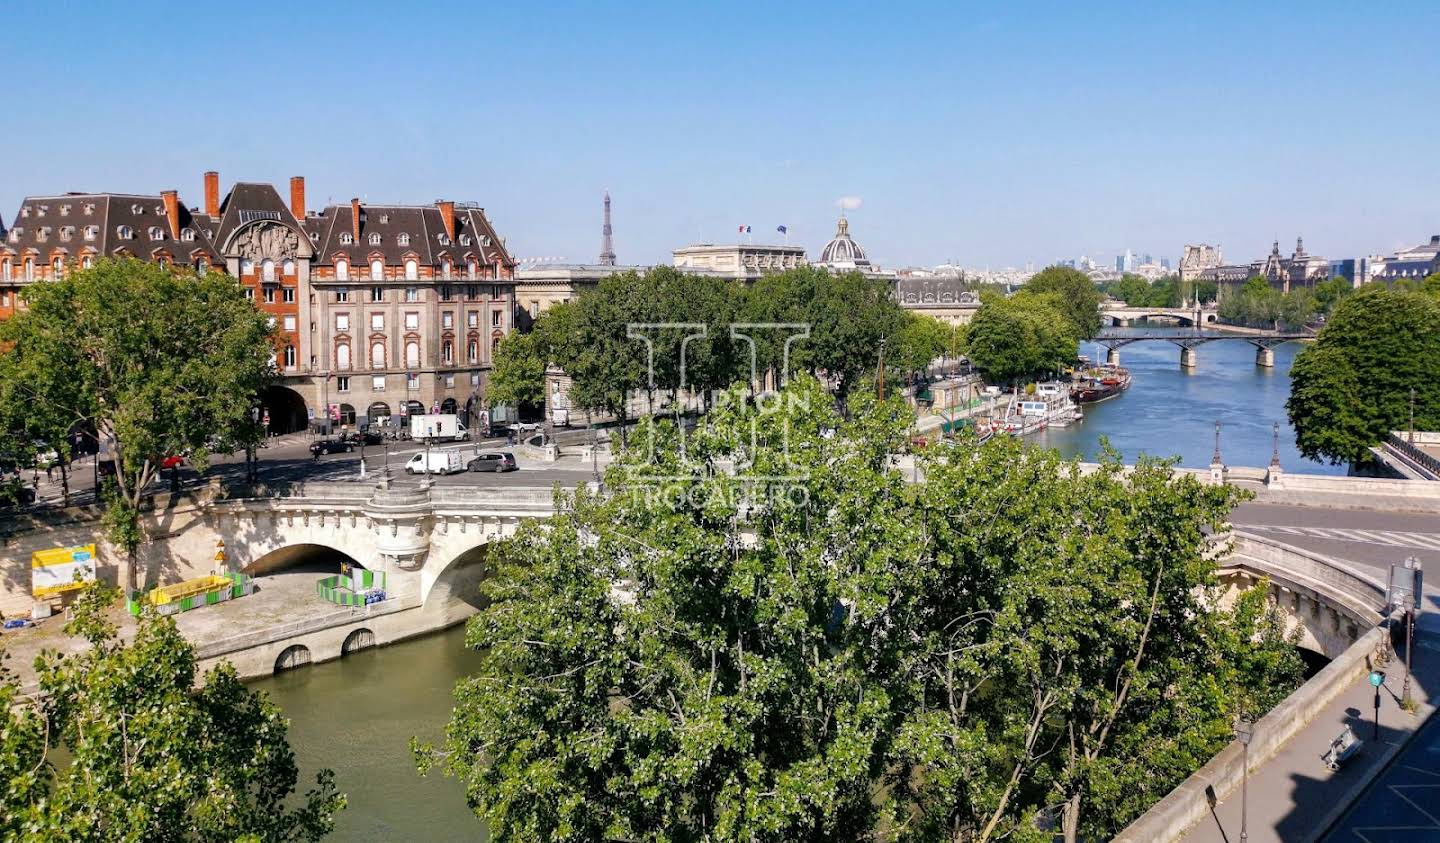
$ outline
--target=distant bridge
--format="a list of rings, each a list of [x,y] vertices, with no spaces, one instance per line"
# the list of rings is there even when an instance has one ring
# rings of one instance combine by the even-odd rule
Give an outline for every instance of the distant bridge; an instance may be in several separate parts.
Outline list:
[[[1112,326],[1125,327],[1135,321],[1156,319],[1173,320],[1184,326],[1193,327],[1218,322],[1218,308],[1213,305],[1204,305],[1174,308],[1156,307],[1132,307],[1119,303],[1112,303],[1101,306],[1101,314]]]
[[[1107,364],[1119,365],[1119,348],[1136,342],[1151,341],[1171,342],[1181,348],[1181,367],[1194,369],[1198,363],[1195,348],[1205,343],[1223,340],[1240,340],[1256,346],[1256,366],[1274,367],[1274,347],[1289,341],[1313,339],[1316,334],[1304,331],[1294,332],[1274,331],[1250,334],[1232,334],[1198,330],[1186,332],[1170,332],[1118,333],[1111,329],[1104,329],[1091,340],[1107,348]]]

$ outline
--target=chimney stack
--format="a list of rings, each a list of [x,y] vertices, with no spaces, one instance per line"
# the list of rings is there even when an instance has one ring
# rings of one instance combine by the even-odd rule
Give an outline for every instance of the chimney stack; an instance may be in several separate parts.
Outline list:
[[[162,191],[161,195],[172,239],[178,241],[180,237],[180,224],[178,194],[177,190]]]
[[[447,236],[452,243],[455,241],[455,203],[452,201],[437,201],[437,205],[440,211]]]
[[[360,245],[360,237],[361,203],[359,198],[352,198],[351,202],[352,218],[352,230],[353,240],[356,245]]]
[[[217,171],[209,171],[204,174],[204,189],[205,203],[204,208],[207,215],[214,217],[219,215],[220,198],[219,189],[219,175]]]
[[[290,205],[292,213],[298,220],[303,220],[305,216],[305,183],[303,175],[290,178]]]

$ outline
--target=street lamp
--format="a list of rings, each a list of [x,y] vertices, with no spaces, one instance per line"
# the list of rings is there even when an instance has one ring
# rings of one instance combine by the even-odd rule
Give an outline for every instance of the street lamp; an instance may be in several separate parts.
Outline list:
[[[1278,422],[1274,422],[1272,430],[1272,458],[1270,463],[1272,467],[1279,467],[1280,461],[1278,450],[1278,444],[1279,426]]]
[[[1220,464],[1222,460],[1220,448],[1220,443],[1221,421],[1217,419],[1214,423],[1214,449],[1212,457],[1212,464]]]
[[[1385,678],[1384,671],[1372,670],[1369,676],[1369,681],[1374,689],[1373,705],[1374,709],[1374,720],[1373,739],[1378,741],[1380,734],[1379,714],[1381,701],[1380,689],[1383,685]]]
[[[1240,840],[1245,843],[1248,839],[1248,747],[1253,735],[1253,723],[1248,719],[1242,716],[1237,718],[1234,727],[1236,737],[1242,746],[1242,810]]]

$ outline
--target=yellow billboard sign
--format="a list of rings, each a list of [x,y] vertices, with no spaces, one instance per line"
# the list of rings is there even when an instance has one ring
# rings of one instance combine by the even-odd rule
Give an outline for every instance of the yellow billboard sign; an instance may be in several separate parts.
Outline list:
[[[81,546],[48,549],[32,553],[32,594],[36,597],[44,597],[82,588],[96,579],[96,545],[89,544]]]

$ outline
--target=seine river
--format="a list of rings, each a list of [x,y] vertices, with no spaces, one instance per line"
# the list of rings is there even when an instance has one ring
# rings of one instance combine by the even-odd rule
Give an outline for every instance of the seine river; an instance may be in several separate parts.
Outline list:
[[[483,826],[465,806],[462,784],[433,772],[425,779],[416,774],[407,745],[412,736],[438,741],[449,714],[454,682],[475,669],[479,656],[464,649],[462,627],[431,636],[305,668],[253,684],[271,695],[291,719],[291,741],[305,778],[322,766],[335,769],[339,787],[349,795],[349,807],[340,815],[335,841],[416,840],[437,843],[487,839]],[[1254,346],[1236,339],[1200,345],[1198,368],[1187,372],[1179,367],[1179,348],[1168,342],[1142,342],[1121,348],[1122,364],[1133,373],[1133,385],[1125,394],[1087,409],[1084,423],[1039,434],[1033,440],[1068,454],[1095,455],[1103,436],[1130,461],[1140,453],[1180,457],[1183,466],[1208,467],[1214,444],[1214,420],[1222,421],[1221,449],[1227,464],[1264,467],[1271,458],[1273,422],[1281,422],[1280,455],[1286,471],[1337,474],[1346,470],[1301,459],[1283,411],[1289,388],[1288,370],[1300,346],[1292,343],[1277,347],[1273,370],[1254,366]],[[1102,360],[1104,350],[1087,344],[1081,352]]]

